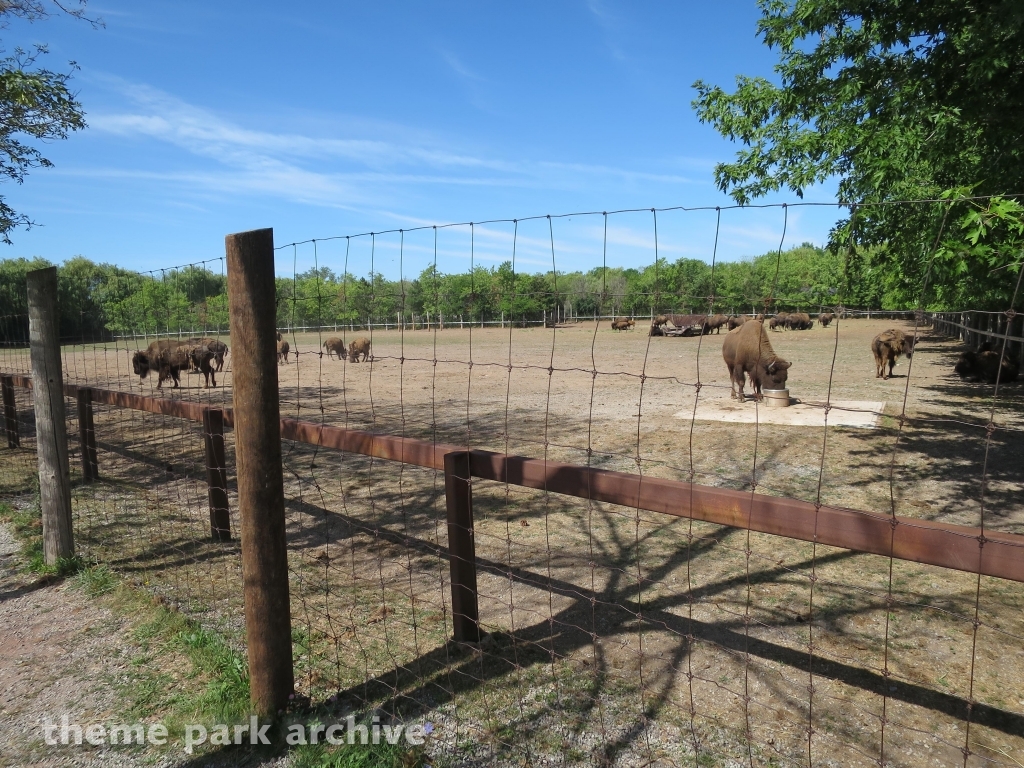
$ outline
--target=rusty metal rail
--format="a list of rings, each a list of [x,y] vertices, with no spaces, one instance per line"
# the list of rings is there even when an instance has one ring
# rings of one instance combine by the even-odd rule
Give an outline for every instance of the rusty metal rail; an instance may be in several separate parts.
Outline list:
[[[1024,535],[983,531],[978,528],[827,506],[817,507],[811,502],[719,488],[678,481],[470,449],[470,473],[472,477],[685,518],[707,522],[903,560],[1024,582]],[[467,447],[385,435],[286,418],[280,419],[283,439],[444,471],[446,453],[465,453]],[[202,422],[204,411],[211,407],[177,400],[92,388],[92,401]],[[4,376],[17,387],[32,388],[29,376]],[[231,409],[223,408],[224,427],[234,425]],[[66,396],[76,398],[78,387],[70,384],[64,386]]]

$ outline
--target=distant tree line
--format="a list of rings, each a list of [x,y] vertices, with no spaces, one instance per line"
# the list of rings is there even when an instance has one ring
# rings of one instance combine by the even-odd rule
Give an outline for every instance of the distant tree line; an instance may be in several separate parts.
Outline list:
[[[277,279],[277,321],[280,326],[364,326],[369,322],[446,322],[504,321],[533,324],[544,317],[645,316],[651,313],[748,312],[762,309],[770,296],[769,310],[811,310],[838,305],[899,310],[917,307],[922,286],[902,283],[900,274],[887,275],[875,251],[845,252],[823,249],[807,243],[782,252],[771,252],[750,259],[711,265],[698,259],[660,260],[643,268],[609,267],[559,274],[514,272],[509,261],[493,268],[478,267],[471,272],[445,274],[429,266],[416,277],[392,280],[378,274],[359,276],[323,268]],[[199,266],[146,275],[77,256],[58,267],[61,335],[68,340],[92,341],[115,335],[218,331],[228,328],[226,277]],[[3,319],[0,333],[5,341],[23,342],[27,335],[26,271],[50,265],[43,259],[0,260],[0,303]],[[935,289],[925,307],[938,310],[967,308],[969,292]],[[1001,290],[973,293],[970,309],[1002,301]]]

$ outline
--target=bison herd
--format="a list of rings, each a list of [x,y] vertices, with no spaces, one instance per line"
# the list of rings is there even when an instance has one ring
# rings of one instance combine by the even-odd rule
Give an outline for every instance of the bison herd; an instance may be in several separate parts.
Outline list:
[[[174,388],[180,387],[180,375],[183,370],[201,372],[204,376],[204,387],[216,386],[215,374],[223,369],[224,359],[230,349],[226,344],[216,339],[203,337],[183,340],[161,339],[154,341],[144,350],[138,350],[132,354],[133,372],[141,378],[146,378],[152,370],[156,372],[158,379],[157,388],[161,389],[164,381],[171,378]],[[346,347],[344,341],[338,338],[330,338],[323,345],[328,355],[356,362],[369,359],[371,343],[368,338],[358,337]],[[278,364],[287,363],[291,348],[289,343],[278,331],[275,354]]]
[[[722,347],[723,358],[729,373],[732,397],[744,400],[744,387],[748,376],[755,400],[762,400],[762,390],[784,390],[791,364],[773,350],[763,314],[753,318],[745,315],[658,315],[652,322],[651,335],[702,335],[728,328]],[[199,337],[183,340],[161,339],[134,353],[132,359],[134,373],[144,379],[152,370],[158,374],[158,390],[169,377],[178,388],[181,370],[201,372],[204,376],[204,387],[216,386],[215,374],[223,369],[224,359],[229,350],[226,344],[214,338]],[[953,372],[966,381],[992,383],[1017,381],[1020,362],[1008,352],[997,352],[988,341],[976,349],[960,353]],[[875,336],[870,345],[875,364],[876,378],[890,379],[899,356],[913,357],[915,338],[898,329],[889,329]],[[347,345],[343,339],[331,336],[322,345],[328,357],[355,363],[371,359],[371,340],[359,336]],[[778,313],[766,321],[769,329],[809,330],[814,323],[807,313]],[[287,363],[291,349],[288,341],[277,333],[276,356],[279,364]],[[613,330],[628,330],[636,325],[633,319],[617,318],[612,324]],[[826,328],[837,315],[824,311],[817,319]]]
[[[147,349],[135,352],[132,358],[133,370],[141,378],[145,378],[151,370],[157,372],[158,378],[157,389],[161,388],[164,381],[170,377],[175,388],[179,386],[181,369],[201,371],[204,375],[205,381],[204,387],[216,386],[215,373],[222,370],[225,356],[228,352],[228,347],[221,341],[210,338],[193,338],[185,340],[158,340],[151,343]]]

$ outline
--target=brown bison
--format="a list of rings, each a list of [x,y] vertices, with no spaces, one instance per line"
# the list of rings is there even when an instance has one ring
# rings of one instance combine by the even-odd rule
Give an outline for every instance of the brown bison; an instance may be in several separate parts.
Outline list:
[[[788,314],[786,321],[786,327],[791,330],[808,330],[813,328],[813,321],[807,313],[798,312]]]
[[[735,329],[741,326],[751,319],[748,315],[731,315],[727,321],[727,325],[730,332]]]
[[[758,401],[762,400],[762,389],[783,389],[786,382],[791,364],[778,356],[774,351],[762,322],[751,320],[728,333],[722,347],[723,357],[729,371],[732,388],[732,397],[744,401],[744,393],[745,375],[749,375],[754,397]]]
[[[902,331],[898,329],[890,329],[877,335],[871,342],[871,347],[876,365],[876,378],[887,379],[891,377],[897,358],[902,354],[908,358],[912,357],[915,341],[914,337],[909,337]],[[887,365],[889,371],[885,371]]]
[[[966,351],[962,353],[954,367],[954,371],[962,378],[971,381],[995,384],[998,378],[999,383],[1012,382],[1017,380],[1019,372],[1019,362],[1008,353],[1004,355],[997,351],[993,350],[990,343],[983,343],[978,351]]]
[[[635,325],[635,319],[617,318],[612,321],[611,326],[612,330],[620,331],[632,329]],[[665,316],[659,316],[660,318]]]
[[[341,338],[335,337],[331,337],[324,342],[323,346],[327,351],[328,357],[334,357],[336,354],[339,359],[345,359],[347,355],[345,342]]]
[[[165,339],[152,342],[146,350],[135,352],[132,358],[133,371],[142,378],[146,378],[152,369],[158,373],[158,389],[162,388],[162,382],[170,377],[174,388],[180,387],[180,373],[182,369],[198,369],[205,375],[205,386],[216,386],[214,370],[210,363],[214,358],[214,353],[204,345]]]
[[[185,344],[196,346],[204,346],[210,350],[213,354],[213,358],[216,364],[215,369],[218,373],[223,369],[224,359],[229,350],[228,346],[223,342],[219,340],[207,337],[194,337],[186,341]]]
[[[705,322],[703,331],[705,334],[710,333],[712,330],[719,334],[722,326],[727,326],[729,320],[728,316],[721,314],[714,314],[707,318]]]
[[[360,361],[360,354],[364,361],[370,358],[371,340],[365,337],[360,337],[350,342],[348,353],[348,358],[350,362],[356,363]]]
[[[789,314],[785,312],[779,312],[769,320],[769,327],[771,330],[775,330],[786,327],[786,320]]]
[[[278,339],[276,346],[276,352],[279,364],[288,362],[288,358],[290,351],[290,345],[288,341],[283,339]]]
[[[819,324],[823,327],[828,327],[835,318],[834,314],[830,312],[823,312],[819,314],[818,319]]]

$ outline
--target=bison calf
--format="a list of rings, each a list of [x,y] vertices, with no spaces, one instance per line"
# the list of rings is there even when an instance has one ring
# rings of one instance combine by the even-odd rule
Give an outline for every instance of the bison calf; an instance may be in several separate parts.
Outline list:
[[[908,337],[900,329],[890,329],[877,335],[871,342],[871,348],[874,356],[876,367],[876,378],[887,379],[891,377],[897,358],[902,354],[908,358],[912,357],[915,341],[914,337]]]
[[[783,389],[788,377],[788,370],[792,365],[777,355],[774,351],[762,322],[750,320],[727,334],[722,347],[723,357],[729,371],[732,389],[731,397],[744,401],[743,390],[747,374],[749,375],[754,398],[759,401],[763,398],[762,389]]]
[[[620,331],[621,330],[629,330],[635,326],[635,322],[633,319],[617,318],[611,322],[611,326],[612,330]],[[665,322],[668,322],[667,316]]]

